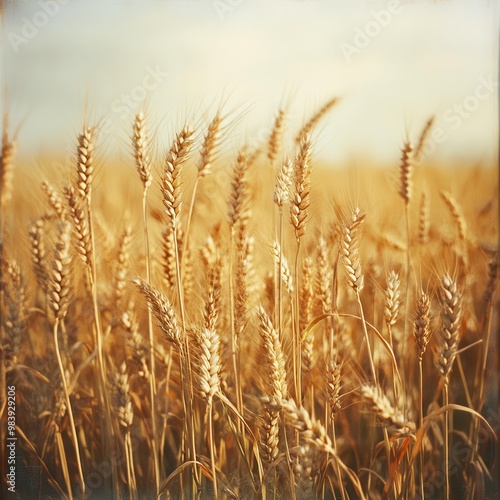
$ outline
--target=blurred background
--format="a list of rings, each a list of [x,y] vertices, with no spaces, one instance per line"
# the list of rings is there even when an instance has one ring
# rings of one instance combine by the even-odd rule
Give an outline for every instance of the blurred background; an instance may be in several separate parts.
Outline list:
[[[493,161],[498,155],[498,3],[491,1],[423,2],[405,1],[361,1],[159,0],[61,0],[15,1],[3,1],[2,24],[2,74],[4,93],[2,108],[8,110],[12,129],[19,128],[19,155],[33,159],[57,151],[71,150],[84,120],[100,123],[107,152],[112,155],[126,144],[134,113],[143,107],[148,111],[162,145],[170,142],[172,130],[187,119],[204,123],[220,105],[231,114],[236,139],[254,144],[267,138],[278,106],[289,106],[289,126],[292,130],[334,95],[342,99],[316,131],[316,155],[333,165],[352,161],[397,162],[400,147],[406,135],[415,139],[429,117],[435,115],[434,135],[430,140],[427,158],[433,161]]]

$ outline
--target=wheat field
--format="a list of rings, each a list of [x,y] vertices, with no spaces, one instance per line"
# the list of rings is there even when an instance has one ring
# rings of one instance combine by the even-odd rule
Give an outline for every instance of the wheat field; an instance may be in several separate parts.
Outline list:
[[[391,165],[332,165],[316,160],[315,147],[322,123],[336,110],[333,98],[301,124],[287,121],[287,109],[280,109],[270,121],[272,131],[258,149],[235,143],[230,115],[220,110],[174,129],[167,148],[160,148],[148,113],[138,112],[130,126],[130,141],[124,148],[125,163],[106,160],[98,126],[84,124],[69,161],[41,160],[36,173],[16,161],[16,143],[5,120],[2,148],[1,176],[2,454],[6,447],[7,393],[15,389],[16,487],[18,498],[243,499],[494,498],[498,491],[498,413],[497,312],[498,173],[493,165],[470,163],[439,165],[424,154],[432,119],[394,148],[400,152]],[[8,487],[7,464],[2,466],[4,493]]]

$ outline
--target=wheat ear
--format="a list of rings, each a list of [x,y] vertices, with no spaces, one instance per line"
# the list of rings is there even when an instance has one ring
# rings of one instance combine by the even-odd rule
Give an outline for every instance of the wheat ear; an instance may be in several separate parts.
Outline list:
[[[462,296],[454,280],[446,273],[442,278],[440,291],[441,305],[441,326],[439,330],[439,335],[436,354],[436,362],[438,370],[445,381],[445,383],[449,383],[449,376],[451,371],[457,354],[458,348],[461,318],[462,318],[462,307],[461,309]]]
[[[282,108],[280,108],[277,113],[274,122],[272,130],[268,140],[268,152],[267,156],[272,165],[273,165],[277,157],[282,145],[283,134],[285,125],[286,117],[286,111]]]
[[[398,274],[392,271],[386,277],[385,303],[384,312],[384,318],[388,329],[391,348],[393,344],[392,328],[396,323],[400,310],[400,282]]]
[[[153,178],[151,172],[150,146],[146,126],[144,113],[140,112],[136,114],[133,126],[132,139],[136,167],[142,182],[145,190],[151,185]]]
[[[421,195],[419,214],[419,218],[418,235],[419,243],[423,245],[428,243],[430,238],[430,211],[428,197],[426,192],[424,190]]]
[[[96,136],[95,135],[95,129],[92,127],[85,127],[83,131],[78,137],[77,154],[77,188],[82,198],[86,198],[90,202],[92,190],[92,185],[94,170],[94,153]]]
[[[462,311],[461,305],[462,297],[454,280],[447,273],[442,278],[440,291],[441,305],[441,323],[436,354],[436,364],[444,383],[444,406],[447,407],[449,403],[449,379],[452,367],[457,355]],[[444,460],[445,466],[445,496],[448,500],[450,491],[449,474],[449,436],[450,416],[447,409],[445,415],[445,430],[444,428],[445,440],[444,446],[445,454]]]
[[[110,380],[111,390],[111,403],[120,427],[124,433],[127,479],[130,500],[137,498],[137,489],[136,480],[133,457],[133,452],[131,438],[131,428],[134,416],[132,407],[126,362],[124,361],[120,366],[117,372],[113,373]]]
[[[423,423],[423,357],[430,339],[431,333],[430,324],[431,320],[430,315],[430,307],[431,305],[430,298],[422,291],[418,299],[416,307],[413,333],[418,354],[419,362],[419,428],[421,428]],[[422,498],[424,494],[424,450],[422,445],[419,453],[420,469],[420,487]]]
[[[26,330],[28,316],[27,312],[26,287],[25,281],[18,263],[14,260],[7,260],[5,267],[5,273],[2,273],[2,279],[0,282],[0,287],[4,294],[4,298],[5,310],[2,310],[2,324],[5,334],[5,343],[3,343],[5,369],[17,364],[19,351],[21,346],[23,334]],[[9,278],[7,282],[3,281],[3,275]]]
[[[435,120],[435,116],[431,116],[426,122],[423,128],[416,146],[415,151],[414,157],[417,162],[421,160],[425,149],[426,143]]]
[[[2,209],[8,204],[12,197],[13,169],[14,171],[14,157],[16,149],[16,142],[9,139],[7,128],[6,120],[4,117],[4,127],[2,139],[2,146],[0,162],[0,205]]]
[[[85,486],[79,446],[73,414],[69,390],[66,377],[66,372],[63,363],[59,343],[59,325],[64,319],[68,310],[70,293],[70,269],[71,259],[70,246],[71,224],[62,221],[59,225],[58,237],[51,266],[49,286],[48,287],[49,303],[55,318],[53,329],[53,333],[57,360],[63,387],[66,404],[77,462],[77,467],[82,490],[83,495],[85,491]],[[70,490],[70,498],[72,498],[72,494]]]
[[[299,245],[300,239],[305,233],[305,228],[310,200],[311,153],[311,142],[306,134],[301,141],[294,165],[294,169],[295,183],[290,204],[291,222],[295,232],[296,240]]]
[[[151,276],[151,263],[148,220],[147,214],[148,208],[147,197],[149,188],[152,182],[153,178],[151,170],[150,144],[146,126],[146,120],[143,112],[139,112],[135,116],[134,122],[132,128],[132,141],[133,151],[136,167],[143,186],[142,207],[142,218],[144,238],[145,261],[146,267],[146,279],[149,283]],[[154,350],[155,350],[153,330],[153,324],[151,307],[148,303],[148,328],[150,371],[149,381],[151,408],[151,431],[152,433],[151,444],[153,455],[154,473],[156,492],[158,495],[160,486],[160,470],[157,443],[156,395],[156,374]]]
[[[35,221],[29,228],[29,237],[31,245],[31,258],[37,283],[41,290],[42,290],[46,293],[48,281],[47,276],[46,251],[44,240],[45,226],[45,219],[42,217]]]
[[[401,411],[393,407],[386,395],[382,393],[382,391],[379,386],[373,386],[363,385],[361,388],[361,393],[364,399],[369,403],[372,410],[375,414],[378,420],[385,426],[396,431],[411,432],[415,431],[415,424],[410,421],[406,421]]]
[[[193,131],[185,126],[176,136],[166,156],[164,169],[161,181],[161,188],[163,199],[163,204],[173,228],[176,230],[178,226],[182,203],[181,194],[181,176],[182,168],[190,151],[193,141],[192,142]]]
[[[220,374],[222,369],[220,348],[221,346],[220,337],[217,331],[204,328],[196,337],[196,343],[198,347],[199,357],[199,377],[200,393],[202,397],[206,402],[206,417],[208,433],[208,443],[210,450],[210,457],[212,472],[212,477],[214,492],[214,498],[217,500],[218,496],[217,477],[214,435],[213,422],[213,397],[221,392],[221,385]]]
[[[338,103],[339,99],[337,98],[332,98],[323,105],[303,126],[299,132],[296,137],[296,143],[300,143],[305,135],[309,135],[313,129],[326,114]]]
[[[57,216],[61,220],[65,218],[65,208],[63,200],[59,194],[51,184],[46,180],[44,180],[41,186],[43,191],[46,193],[50,207],[53,209]]]

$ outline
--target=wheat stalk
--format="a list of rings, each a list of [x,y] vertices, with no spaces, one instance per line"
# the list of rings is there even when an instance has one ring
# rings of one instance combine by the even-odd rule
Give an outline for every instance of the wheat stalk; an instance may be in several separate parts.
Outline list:
[[[83,131],[78,137],[77,154],[77,177],[76,184],[78,191],[82,198],[87,199],[89,203],[91,198],[94,169],[94,153],[96,136],[94,127],[85,127]]]
[[[231,184],[229,192],[228,209],[228,219],[230,227],[233,228],[239,220],[244,211],[244,207],[247,191],[247,185],[245,177],[247,166],[246,150],[244,148],[239,151],[234,167],[231,180]]]
[[[389,334],[389,340],[392,347],[393,344],[392,327],[395,325],[399,314],[400,304],[400,282],[398,274],[392,271],[386,277],[385,303],[384,312],[384,317]]]
[[[153,179],[151,171],[150,145],[146,127],[144,113],[140,112],[136,114],[133,126],[132,137],[132,141],[137,171],[143,184],[143,189],[146,191],[151,184]]]
[[[285,363],[285,359],[280,339],[277,332],[273,326],[271,321],[262,307],[258,307],[257,313],[261,337],[269,368],[270,384],[272,397],[276,400],[280,400],[287,397],[288,391],[286,371]]]
[[[430,321],[431,321],[430,314],[430,309],[431,305],[430,298],[422,291],[418,299],[415,312],[414,329],[413,333],[415,342],[418,352],[419,359],[422,360],[431,336]]]
[[[409,142],[405,142],[401,152],[401,156],[399,169],[400,175],[400,183],[399,194],[403,200],[406,206],[409,204],[412,198],[413,190],[413,147]]]
[[[31,257],[38,286],[39,286],[42,291],[46,292],[48,283],[46,257],[46,250],[44,242],[44,237],[45,219],[42,217],[35,221],[29,228],[29,237],[31,244]]]
[[[110,380],[111,390],[111,402],[117,418],[120,427],[124,433],[126,466],[127,472],[127,482],[129,489],[129,498],[132,500],[136,498],[137,489],[135,472],[134,468],[133,453],[131,438],[131,428],[134,416],[132,407],[126,362],[124,361],[120,366],[117,372],[113,373]]]
[[[66,372],[63,364],[59,342],[59,325],[65,318],[69,304],[70,290],[70,267],[71,261],[70,246],[71,224],[64,222],[59,222],[58,236],[51,265],[48,292],[49,303],[55,318],[53,329],[53,333],[56,353],[60,375],[62,380],[64,395],[70,423],[72,438],[77,460],[77,467],[83,493],[85,490],[85,486],[80,451],[68,386],[66,378]],[[72,493],[69,489],[69,495],[72,499]]]
[[[178,227],[182,203],[181,196],[181,176],[182,168],[190,151],[193,141],[192,142],[193,131],[185,126],[176,136],[166,156],[164,169],[161,181],[161,188],[164,207],[174,230]]]
[[[293,294],[294,290],[293,279],[288,263],[287,259],[282,255],[282,251],[280,245],[277,241],[274,241],[271,250],[273,256],[276,263],[279,267],[281,263],[281,278],[289,294]]]
[[[198,177],[204,177],[210,174],[212,170],[212,165],[215,157],[220,146],[221,140],[222,124],[223,118],[218,112],[209,124],[204,139],[198,164]]]
[[[311,169],[310,165],[311,157],[311,142],[306,134],[301,140],[298,152],[294,164],[294,173],[295,177],[294,190],[291,197],[290,204],[291,222],[295,232],[296,240],[299,245],[300,239],[305,233],[305,228],[308,210],[310,203],[310,181]]]
[[[139,278],[132,279],[132,283],[136,285],[142,295],[146,298],[147,302],[151,305],[153,312],[157,319],[161,328],[165,335],[166,340],[171,343],[176,347],[180,349],[182,348],[182,333],[177,320],[177,316],[169,300],[159,291],[151,285]]]
[[[42,189],[46,194],[48,198],[49,204],[56,214],[59,219],[65,219],[65,209],[63,200],[59,194],[51,184],[45,179],[42,183]]]
[[[24,333],[26,329],[28,317],[27,308],[27,293],[25,280],[22,274],[20,266],[16,260],[7,260],[4,266],[4,261],[1,266],[5,267],[0,285],[4,294],[4,298],[5,310],[2,310],[2,324],[5,334],[5,342],[2,346],[4,351],[4,360],[6,369],[17,364],[19,352],[22,342]],[[2,281],[4,275],[9,278],[7,282]]]
[[[78,254],[91,273],[93,258],[91,235],[89,228],[88,217],[80,199],[76,195],[74,188],[71,186],[65,186],[64,193],[67,201],[69,214],[73,227],[74,232],[76,239],[76,249]]]
[[[436,364],[441,377],[448,383],[450,373],[457,355],[462,314],[462,310],[461,306],[462,300],[462,296],[454,280],[446,273],[442,278],[440,291],[441,305],[441,326],[439,330],[439,334],[436,353]]]
[[[430,239],[430,211],[427,193],[424,191],[421,195],[421,200],[420,205],[419,216],[418,237],[420,244],[424,245],[428,243]]]
[[[447,407],[449,403],[449,378],[458,350],[460,327],[462,312],[461,304],[462,300],[462,296],[454,280],[446,273],[442,278],[440,291],[441,305],[441,327],[439,330],[439,335],[436,353],[436,365],[444,382],[444,406]],[[450,416],[446,409],[445,416],[445,441],[444,445],[445,453],[444,461],[445,465],[445,497],[449,498],[450,485],[449,482],[449,439],[448,435],[450,423]]]
[[[426,143],[435,120],[435,116],[431,116],[426,122],[423,128],[416,146],[415,149],[414,157],[417,162],[420,161],[423,155]]]
[[[288,159],[285,159],[281,164],[277,177],[276,185],[274,193],[273,200],[279,208],[281,212],[283,206],[290,198],[290,189],[292,184],[292,180],[293,172],[294,171],[292,162]]]
[[[48,288],[48,297],[50,306],[57,321],[63,320],[66,315],[69,304],[70,290],[70,266],[72,258],[70,251],[70,244],[71,224],[62,222],[60,224],[58,237],[51,266],[49,273],[50,278]]]
[[[114,276],[114,287],[113,285],[115,306],[118,310],[121,305],[126,284],[130,258],[129,253],[132,236],[131,238],[132,230],[131,226],[127,224],[124,229],[120,237],[118,245],[118,250],[116,256],[116,260]]]
[[[295,140],[298,145],[301,142],[305,136],[309,135],[313,129],[326,114],[336,105],[339,100],[338,98],[333,98],[328,101],[303,125],[301,129],[297,135]]]
[[[450,193],[445,191],[441,191],[440,194],[441,197],[445,203],[451,214],[457,230],[460,241],[464,243],[469,240],[469,235],[466,221],[458,204],[454,198]]]
[[[0,206],[4,209],[12,197],[12,190],[14,163],[14,157],[17,147],[16,142],[9,139],[7,128],[6,120],[4,117],[4,127],[2,139],[2,146],[0,162]]]
[[[362,213],[358,207],[353,212],[350,218],[346,220],[342,228],[342,236],[340,242],[340,250],[341,260],[344,266],[347,275],[348,285],[357,293],[361,292],[364,286],[364,276],[362,272],[361,263],[359,253],[360,233],[366,214]]]
[[[431,320],[430,315],[430,309],[431,305],[430,298],[422,291],[418,299],[416,307],[413,334],[418,352],[419,362],[419,428],[421,428],[423,423],[423,357],[430,339],[431,333],[430,324]],[[422,446],[420,452],[420,487],[422,498],[424,493],[424,451]]]
[[[267,157],[273,165],[275,161],[281,148],[286,118],[286,111],[282,108],[280,108],[277,113],[274,122],[272,130],[268,140],[268,153]]]
[[[221,282],[222,268],[222,260],[217,251],[216,250],[216,255],[209,257],[206,262],[208,287],[206,295],[205,306],[203,312],[203,321],[204,327],[208,330],[214,330],[217,328],[221,304],[221,298],[222,286]]]

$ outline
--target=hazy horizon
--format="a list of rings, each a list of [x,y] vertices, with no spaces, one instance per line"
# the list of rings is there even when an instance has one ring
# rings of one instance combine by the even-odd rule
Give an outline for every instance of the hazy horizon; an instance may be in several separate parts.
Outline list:
[[[126,141],[133,114],[145,104],[158,133],[160,148],[169,143],[173,129],[186,120],[201,121],[226,99],[225,110],[235,110],[234,134],[252,144],[265,139],[280,104],[290,103],[290,125],[293,131],[322,104],[335,95],[342,100],[319,126],[315,135],[318,157],[334,164],[370,155],[376,162],[394,160],[406,134],[415,140],[428,117],[436,115],[435,159],[467,158],[488,161],[495,159],[498,149],[497,3],[485,2],[450,2],[441,4],[373,1],[359,2],[249,2],[240,0],[119,2],[102,0],[90,2],[50,0],[46,2],[12,2],[4,5],[2,66],[7,108],[13,129],[20,124],[19,153],[31,157],[71,147],[84,119],[101,123],[106,149],[113,155]]]

